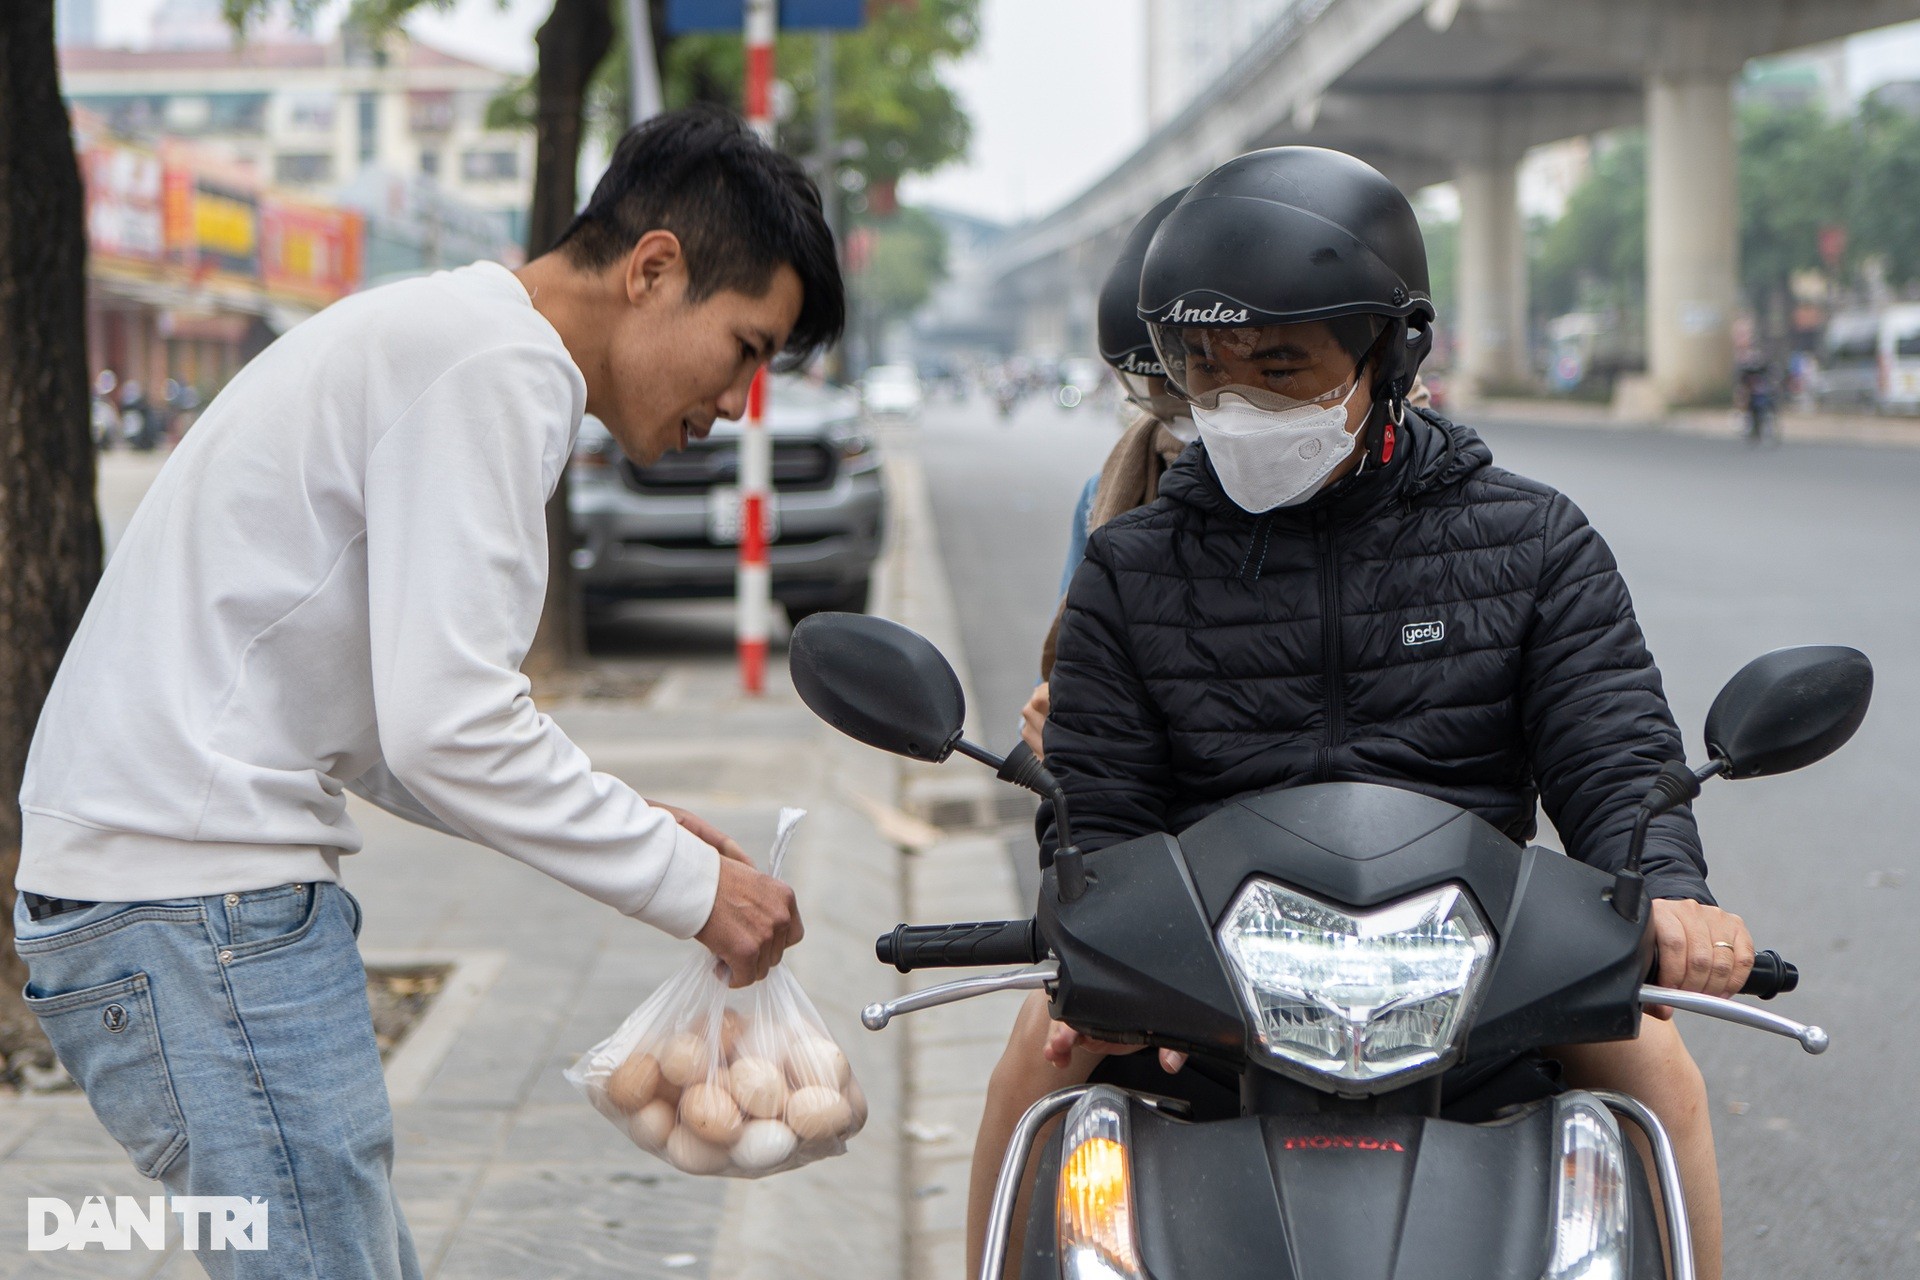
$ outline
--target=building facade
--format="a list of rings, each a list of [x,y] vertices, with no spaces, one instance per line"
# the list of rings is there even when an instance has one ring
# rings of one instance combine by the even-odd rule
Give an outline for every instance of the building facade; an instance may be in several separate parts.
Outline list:
[[[515,79],[397,34],[376,46],[350,33],[312,40],[280,19],[236,45],[217,0],[164,0],[145,48],[102,47],[93,0],[62,0],[60,57],[86,189],[89,243],[89,345],[94,374],[111,371],[123,394],[133,382],[154,401],[167,386],[205,399],[278,333],[347,292],[399,276],[489,258],[518,265],[534,153],[531,130],[488,128],[488,107]]]
[[[76,149],[85,187],[89,250],[87,323],[92,374],[112,371],[118,384],[136,383],[156,400],[170,383],[203,399],[217,391],[245,360],[287,327],[359,286],[364,278],[365,221],[357,211],[258,187],[249,174],[177,140],[144,143],[118,135],[86,108],[74,108]]]
[[[61,48],[62,79],[69,101],[98,115],[113,133],[135,139],[184,139],[264,186],[326,198],[357,185],[368,171],[432,186],[441,199],[500,218],[505,241],[519,243],[530,193],[534,146],[531,130],[489,128],[488,104],[514,85],[514,76],[440,51],[399,34],[376,45],[345,31],[329,40],[255,40],[183,47],[116,48],[70,43]]]

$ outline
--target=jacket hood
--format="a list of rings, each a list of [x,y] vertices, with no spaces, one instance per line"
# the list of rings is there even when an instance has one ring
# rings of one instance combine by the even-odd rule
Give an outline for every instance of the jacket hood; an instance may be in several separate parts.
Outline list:
[[[1454,485],[1492,462],[1491,450],[1474,431],[1430,411],[1410,408],[1402,429],[1403,449],[1386,469],[1347,478],[1298,506],[1283,508],[1266,514],[1275,517],[1329,510],[1354,513],[1389,501],[1410,501],[1424,493]],[[1252,521],[1261,518],[1243,510],[1225,494],[1207,456],[1204,442],[1195,442],[1184,451],[1161,480],[1160,497],[1216,514]]]

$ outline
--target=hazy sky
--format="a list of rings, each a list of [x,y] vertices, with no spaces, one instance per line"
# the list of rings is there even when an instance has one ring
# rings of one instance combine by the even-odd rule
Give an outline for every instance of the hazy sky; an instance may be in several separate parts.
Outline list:
[[[983,0],[984,35],[974,54],[948,72],[974,122],[970,160],[907,184],[907,197],[1007,220],[1043,214],[1084,188],[1139,144],[1145,133],[1144,0]],[[408,23],[416,35],[446,50],[506,69],[525,72],[534,66],[533,32],[551,9],[552,0],[457,0],[444,12],[425,11]],[[1855,94],[1892,79],[1920,78],[1920,23],[1911,23],[1851,40],[1848,51],[1848,83]],[[101,36],[107,43],[142,44],[159,0],[98,0]],[[319,26],[331,31],[346,0],[334,0]]]
[[[909,184],[907,196],[1006,220],[1046,213],[1091,183],[1137,146],[1145,135],[1144,0],[984,0],[984,35],[973,56],[955,67],[951,79],[969,109],[974,128],[972,160]]]

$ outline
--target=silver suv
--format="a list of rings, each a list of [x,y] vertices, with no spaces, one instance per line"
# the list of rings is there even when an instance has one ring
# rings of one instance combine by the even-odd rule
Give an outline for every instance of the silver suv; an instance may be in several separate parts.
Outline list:
[[[738,551],[738,423],[716,422],[710,436],[643,468],[627,459],[599,420],[587,417],[575,445],[569,503],[578,544],[572,558],[589,614],[602,613],[621,600],[649,598],[713,598],[733,595]],[[770,505],[769,554],[773,595],[794,622],[810,613],[828,610],[865,611],[885,519],[885,492],[876,444],[861,427],[859,398],[848,390],[780,374],[770,384],[767,426],[772,444],[774,500]]]

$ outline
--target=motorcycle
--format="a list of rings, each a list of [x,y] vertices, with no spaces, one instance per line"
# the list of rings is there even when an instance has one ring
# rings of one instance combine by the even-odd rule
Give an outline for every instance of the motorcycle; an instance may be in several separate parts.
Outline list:
[[[1001,1278],[1018,1192],[1042,1128],[1065,1113],[1042,1157],[1019,1270],[1022,1280],[1406,1280],[1694,1280],[1685,1198],[1672,1141],[1651,1110],[1626,1094],[1553,1087],[1476,1113],[1466,1100],[1538,1059],[1544,1046],[1633,1038],[1645,1005],[1660,1005],[1790,1037],[1814,1055],[1827,1049],[1826,1032],[1745,1003],[1647,984],[1655,954],[1640,860],[1650,820],[1693,799],[1711,777],[1752,778],[1802,768],[1841,747],[1859,726],[1871,695],[1872,666],[1860,652],[1834,645],[1781,650],[1749,662],[1723,689],[1706,720],[1707,764],[1668,764],[1639,808],[1625,869],[1610,875],[1548,849],[1519,847],[1479,817],[1424,795],[1366,783],[1307,784],[1234,801],[1178,835],[1152,834],[1086,856],[1073,845],[1067,796],[1024,743],[1002,757],[963,739],[964,697],[952,668],[924,637],[878,617],[821,613],[796,627],[789,652],[795,689],[818,716],[860,742],[923,762],[965,754],[1053,804],[1061,849],[1046,863],[1032,920],[900,926],[877,941],[877,958],[901,970],[1016,964],[868,1006],[862,1023],[878,1031],[900,1015],[995,991],[1044,990],[1054,1018],[1101,1040],[1172,1049],[1237,1092],[1237,1114],[1209,1115],[1157,1091],[1094,1083],[1055,1091],[1021,1118],[997,1180],[980,1280]],[[1797,986],[1797,968],[1763,951],[1744,990],[1765,1000]],[[1648,1139],[1661,1208],[1623,1124]]]

